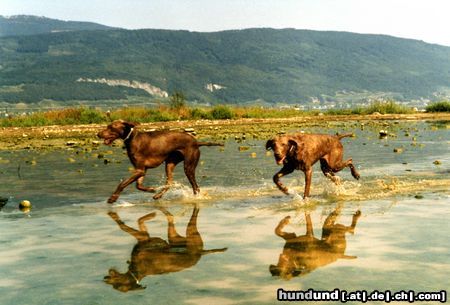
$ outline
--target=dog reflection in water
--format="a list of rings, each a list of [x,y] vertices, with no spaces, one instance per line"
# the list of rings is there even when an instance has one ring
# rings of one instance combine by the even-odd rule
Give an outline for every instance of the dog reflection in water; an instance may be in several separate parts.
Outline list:
[[[137,239],[137,243],[134,247],[132,251],[127,272],[121,273],[114,269],[109,269],[109,275],[105,276],[104,281],[112,286],[119,291],[126,292],[130,290],[144,289],[140,282],[146,275],[154,275],[180,271],[194,266],[204,254],[219,252],[225,252],[227,248],[204,250],[201,236],[197,229],[197,220],[199,209],[195,207],[186,229],[186,237],[180,236],[177,232],[174,224],[173,215],[163,208],[159,208],[166,216],[168,223],[168,242],[158,237],[151,237],[144,222],[150,220],[156,216],[155,212],[151,213],[139,218],[138,222],[139,230],[134,229],[124,224],[116,213],[112,212],[107,214],[119,225],[120,229],[128,233]]]
[[[305,275],[320,267],[330,264],[340,259],[353,259],[357,256],[349,256],[345,255],[346,245],[346,233],[350,233],[354,234],[354,230],[361,212],[357,211],[353,216],[351,225],[347,226],[340,224],[336,224],[336,220],[340,213],[341,208],[338,207],[327,217],[322,228],[322,238],[320,239],[314,237],[312,222],[309,213],[305,213],[306,223],[306,235],[298,236],[294,233],[283,232],[283,228],[290,222],[290,215],[281,220],[275,230],[275,234],[286,241],[283,251],[279,257],[278,265],[270,265],[269,270],[273,276],[279,276],[287,280],[297,276]]]

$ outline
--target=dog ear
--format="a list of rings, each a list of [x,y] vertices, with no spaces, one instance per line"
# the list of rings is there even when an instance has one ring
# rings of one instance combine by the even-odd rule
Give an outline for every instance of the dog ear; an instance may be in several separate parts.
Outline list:
[[[123,124],[128,127],[133,128],[139,125],[140,124],[136,122],[132,122],[124,121]]]
[[[267,141],[266,144],[266,150],[270,150],[274,148],[273,147],[275,143],[274,139],[271,139]]]
[[[274,276],[280,276],[281,272],[278,266],[272,264],[269,266],[269,270],[273,277]]]

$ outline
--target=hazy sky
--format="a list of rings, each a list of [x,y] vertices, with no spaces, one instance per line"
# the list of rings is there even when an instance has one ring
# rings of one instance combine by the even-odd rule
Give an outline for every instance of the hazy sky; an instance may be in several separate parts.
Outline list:
[[[256,27],[287,28],[346,31],[361,33],[385,34],[400,37],[417,39],[450,46],[450,0],[305,0],[108,0],[0,0],[0,15],[7,16],[21,14],[36,15],[65,20],[88,21],[130,29],[147,28],[170,29],[182,29],[194,31],[215,31]]]

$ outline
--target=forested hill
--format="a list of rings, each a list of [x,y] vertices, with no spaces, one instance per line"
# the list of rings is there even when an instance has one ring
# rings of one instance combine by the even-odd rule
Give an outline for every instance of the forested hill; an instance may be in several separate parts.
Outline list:
[[[383,94],[401,99],[433,98],[437,93],[444,94],[450,90],[450,47],[428,44],[420,41],[403,39],[379,35],[366,35],[343,32],[327,32],[287,29],[253,29],[207,33],[160,30],[115,30],[77,31],[0,38],[0,102],[35,102],[45,99],[61,101],[76,100],[125,99],[134,96],[163,97],[180,90],[191,101],[222,103],[241,103],[260,99],[269,102],[303,103],[315,98],[331,100],[338,97],[360,94]]]
[[[113,29],[110,27],[99,24],[90,22],[64,21],[42,17],[26,15],[17,15],[8,17],[0,16],[0,37],[5,36],[26,35],[30,35],[66,31],[91,30],[96,30]]]

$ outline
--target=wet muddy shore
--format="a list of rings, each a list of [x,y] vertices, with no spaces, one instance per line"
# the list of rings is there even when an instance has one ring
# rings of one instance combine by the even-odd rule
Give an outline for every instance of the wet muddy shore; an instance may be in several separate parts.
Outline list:
[[[233,138],[237,140],[256,139],[266,139],[275,134],[305,129],[314,131],[315,127],[329,129],[331,133],[344,131],[349,132],[355,129],[373,128],[375,132],[379,130],[395,130],[397,125],[401,122],[416,121],[443,121],[444,123],[450,121],[450,114],[444,113],[427,114],[422,113],[404,115],[398,114],[375,115],[303,116],[293,118],[220,120],[173,121],[169,122],[145,123],[139,125],[139,130],[168,129],[192,131],[198,138],[203,139],[223,140]],[[9,127],[0,129],[0,150],[37,149],[58,149],[73,146],[77,147],[94,146],[101,144],[95,135],[103,128],[104,124],[49,126],[35,127]]]
[[[198,138],[223,142],[225,147],[203,147],[197,172],[201,193],[194,196],[181,165],[174,172],[175,185],[160,199],[154,201],[151,194],[128,186],[115,204],[105,202],[119,182],[130,175],[131,165],[120,141],[111,148],[95,136],[105,125],[55,126],[28,128],[6,128],[0,130],[0,195],[10,201],[0,212],[0,256],[2,304],[100,304],[276,304],[278,290],[291,291],[298,290],[393,291],[440,292],[449,287],[448,239],[448,220],[450,216],[450,154],[450,115],[417,114],[413,115],[299,117],[291,119],[251,119],[224,121],[190,121],[141,124],[139,130],[176,129],[194,132]],[[282,181],[293,192],[289,197],[281,193],[273,183],[272,176],[279,170],[272,153],[265,150],[266,140],[279,132],[296,132],[312,133],[353,133],[355,137],[343,139],[345,158],[352,158],[362,178],[356,181],[347,169],[340,172],[341,184],[336,185],[321,173],[320,166],[315,164],[310,198],[303,201],[304,175],[297,170]],[[170,243],[169,227],[174,227],[181,236],[187,236],[189,224],[194,224],[206,255],[186,256],[195,260],[172,260],[172,254],[187,253],[187,248],[155,253],[156,245]],[[165,182],[164,166],[148,170],[145,180],[147,186],[161,187]],[[137,239],[127,232],[147,233],[159,243],[140,247]],[[324,230],[340,237],[329,248],[322,241]],[[290,247],[281,236],[283,232],[296,234],[298,247]],[[313,232],[315,248],[304,241],[309,228]],[[23,211],[17,207],[24,199],[32,203],[31,210]],[[343,227],[350,227],[347,233],[340,234]],[[151,266],[164,266],[156,272]]]

